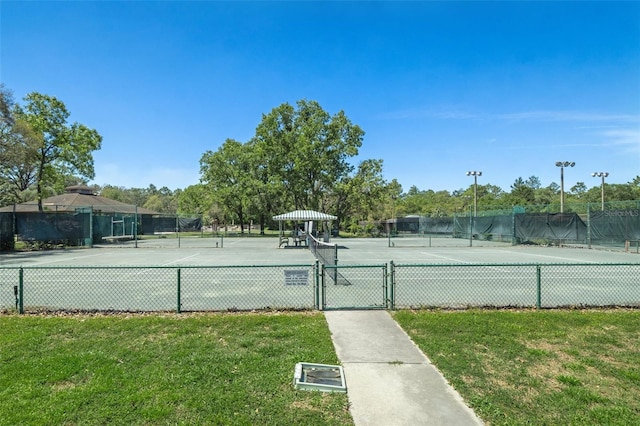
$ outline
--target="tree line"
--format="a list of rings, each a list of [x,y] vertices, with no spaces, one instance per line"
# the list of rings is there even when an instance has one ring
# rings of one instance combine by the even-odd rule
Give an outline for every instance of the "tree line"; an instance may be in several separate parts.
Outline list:
[[[336,215],[339,229],[356,232],[362,222],[415,214],[431,216],[444,216],[467,211],[474,202],[474,185],[454,191],[420,190],[414,185],[405,192],[396,179],[388,181],[383,178],[383,159],[368,159],[352,164],[364,140],[365,131],[349,120],[343,110],[331,116],[316,101],[300,100],[293,105],[285,103],[264,114],[251,139],[243,142],[228,138],[218,149],[204,152],[200,160],[200,182],[182,189],[158,188],[152,184],[147,188],[127,188],[110,185],[94,185],[93,190],[102,196],[162,213],[202,215],[208,224],[258,224],[263,228],[273,225],[271,216],[293,210],[316,210]],[[0,84],[0,205],[6,205],[33,200],[39,200],[63,192],[66,186],[89,182],[94,176],[93,151],[100,149],[102,138],[97,131],[78,123],[68,123],[69,114],[64,103],[54,97],[35,93],[27,94],[22,105],[14,101],[12,93]],[[542,205],[558,203],[560,188],[555,182],[543,188],[539,178],[532,176],[525,179],[518,177],[508,191],[491,184],[477,186],[478,210],[495,210],[517,205]],[[606,201],[640,200],[640,176],[625,184],[605,184]],[[565,203],[599,203],[601,195],[600,184],[588,189],[583,181],[565,191]]]

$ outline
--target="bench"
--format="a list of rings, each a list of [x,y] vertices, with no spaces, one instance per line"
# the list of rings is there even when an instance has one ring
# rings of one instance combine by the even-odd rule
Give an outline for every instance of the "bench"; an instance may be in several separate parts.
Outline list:
[[[281,247],[283,245],[288,246],[289,244],[289,237],[284,236],[280,236],[279,243],[279,247]]]
[[[305,246],[307,246],[307,240],[305,236],[304,235],[302,236],[296,236],[292,237],[284,236],[280,236],[279,241],[279,247],[292,245],[296,247]]]
[[[294,237],[294,244],[296,247],[301,246],[307,246],[307,240],[305,236],[304,235],[302,236],[298,236]]]

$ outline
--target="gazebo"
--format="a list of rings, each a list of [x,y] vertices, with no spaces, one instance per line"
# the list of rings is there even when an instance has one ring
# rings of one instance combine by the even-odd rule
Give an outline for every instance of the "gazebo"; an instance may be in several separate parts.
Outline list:
[[[311,210],[296,210],[290,212],[278,215],[272,217],[272,219],[279,222],[279,248],[283,245],[289,245],[289,240],[290,236],[285,234],[283,226],[283,222],[304,222],[304,228],[298,228],[291,233],[294,245],[306,244],[306,236],[312,235],[317,229],[313,224],[315,222],[319,222],[326,223],[337,219],[338,217],[324,213]],[[328,242],[329,238],[329,233],[325,228],[324,240]]]

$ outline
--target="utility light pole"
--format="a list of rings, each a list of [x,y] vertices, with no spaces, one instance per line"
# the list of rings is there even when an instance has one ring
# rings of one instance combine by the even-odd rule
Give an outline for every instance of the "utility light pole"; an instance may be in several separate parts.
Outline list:
[[[561,179],[560,177],[561,183],[560,185],[561,189],[561,197],[560,212],[563,213],[564,211],[564,175],[563,170],[564,172],[564,167],[573,167],[575,166],[575,162],[567,162],[569,161],[561,162],[559,161],[554,164],[561,169]]]
[[[470,171],[466,172],[467,177],[468,176],[474,176],[474,217],[477,217],[477,177],[482,175],[482,171]]]
[[[602,181],[601,182],[601,210],[604,211],[604,203],[605,201],[604,190],[605,178],[610,174],[607,172],[595,172],[591,174],[594,177],[601,177]]]

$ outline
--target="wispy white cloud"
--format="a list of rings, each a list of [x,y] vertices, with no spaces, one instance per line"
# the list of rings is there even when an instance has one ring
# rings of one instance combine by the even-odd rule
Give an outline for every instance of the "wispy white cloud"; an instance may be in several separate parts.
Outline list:
[[[640,129],[622,129],[613,129],[600,132],[600,134],[604,139],[604,143],[609,146],[622,146],[628,149],[629,152],[640,154]]]
[[[600,122],[631,122],[640,123],[640,116],[629,114],[613,114],[579,111],[563,111],[543,110],[541,111],[529,111],[513,113],[499,114],[494,117],[498,119],[513,120],[542,121],[557,121]]]
[[[455,120],[480,119],[483,118],[482,115],[454,108],[444,108],[442,109],[411,109],[387,112],[379,115],[379,119],[394,120],[417,119],[423,119],[428,118],[432,119]]]
[[[460,108],[452,107],[444,107],[440,109],[411,109],[389,112],[381,114],[379,118],[394,120],[428,118],[446,120],[500,120],[523,121],[568,122],[574,122],[593,123],[593,127],[606,127],[605,123],[640,123],[640,115],[628,114],[613,114],[597,112],[564,110],[541,110],[491,114],[472,112]]]

